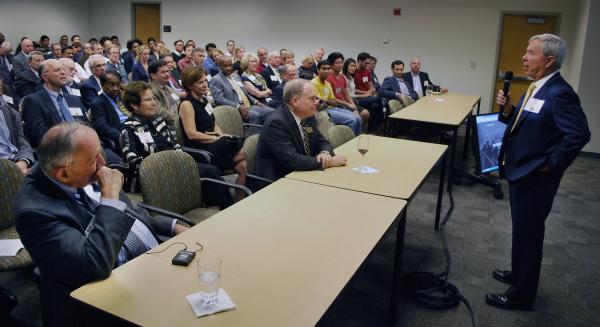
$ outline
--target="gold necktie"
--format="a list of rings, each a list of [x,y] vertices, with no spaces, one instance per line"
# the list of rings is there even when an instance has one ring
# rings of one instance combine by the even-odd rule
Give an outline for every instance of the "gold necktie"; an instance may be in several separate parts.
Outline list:
[[[518,112],[514,122],[512,126],[511,131],[512,132],[517,124],[522,113],[526,104],[528,101],[532,93],[536,87],[536,85],[535,83],[531,83],[527,91],[524,99]]]
[[[250,102],[248,98],[240,87],[236,80],[231,76],[229,76],[228,79],[230,83],[234,88],[234,89],[242,101],[244,105],[244,106],[249,107],[251,106]]]
[[[131,112],[124,106],[123,102],[119,99],[117,99],[117,103],[120,111],[125,115],[128,117],[132,116],[131,115]]]

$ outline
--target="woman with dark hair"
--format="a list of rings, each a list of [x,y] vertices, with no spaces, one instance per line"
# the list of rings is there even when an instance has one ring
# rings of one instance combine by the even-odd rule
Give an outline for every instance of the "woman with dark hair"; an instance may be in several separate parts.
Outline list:
[[[222,170],[233,169],[239,174],[235,184],[241,185],[245,185],[246,179],[246,162],[245,153],[243,149],[243,138],[224,134],[218,125],[216,125],[212,107],[206,96],[208,90],[207,73],[203,68],[196,66],[186,68],[182,74],[182,86],[189,95],[180,103],[179,110],[180,122],[183,132],[183,145],[201,149],[211,152],[215,157],[215,164]],[[245,194],[238,191],[236,195],[236,200],[241,200]]]
[[[125,87],[122,99],[126,107],[133,113],[123,124],[120,139],[124,161],[137,172],[142,161],[146,157],[154,153],[167,150],[180,150],[181,146],[176,143],[176,134],[170,130],[162,117],[156,113],[157,103],[149,83],[137,81],[129,84]],[[207,188],[202,191],[203,202],[209,205],[218,204],[222,209],[232,204],[231,196],[226,188],[220,185],[207,184]],[[198,163],[198,169],[200,177],[207,177],[222,180],[221,173],[217,167],[208,164]]]
[[[343,74],[347,80],[348,89],[352,98],[357,101],[359,106],[365,108],[369,111],[371,119],[369,121],[368,130],[371,134],[377,131],[379,124],[384,122],[385,119],[383,109],[382,99],[379,97],[369,95],[356,90],[353,74],[356,72],[357,67],[356,60],[349,58],[345,60],[343,68]]]

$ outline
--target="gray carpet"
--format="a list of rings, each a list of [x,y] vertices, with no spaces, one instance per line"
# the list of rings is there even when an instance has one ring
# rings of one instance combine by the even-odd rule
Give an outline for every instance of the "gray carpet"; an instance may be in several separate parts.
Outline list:
[[[452,265],[449,279],[471,303],[479,326],[521,326],[526,327],[545,326],[597,326],[600,319],[600,224],[597,219],[600,211],[600,158],[579,157],[565,174],[551,213],[547,221],[544,253],[538,297],[532,312],[504,311],[485,305],[484,298],[485,293],[505,291],[506,285],[491,279],[491,271],[495,268],[509,268],[511,229],[508,200],[495,200],[491,190],[480,185],[466,184],[454,186],[455,210],[445,229],[452,258]],[[391,280],[391,259],[394,243],[393,235],[387,235],[381,242],[320,321],[321,326],[470,326],[469,316],[464,304],[446,311],[434,311],[416,306],[408,295],[401,294],[397,317],[393,323],[387,320],[389,291]],[[426,182],[408,208],[403,265],[403,274],[415,271],[441,272],[446,265],[439,234],[433,228],[438,176],[435,172]],[[0,284],[17,294],[22,303],[15,312],[20,318],[40,326],[39,302],[35,285],[18,275],[2,273],[0,277]],[[446,194],[444,200],[444,213],[449,203]],[[507,193],[505,182],[502,189]]]

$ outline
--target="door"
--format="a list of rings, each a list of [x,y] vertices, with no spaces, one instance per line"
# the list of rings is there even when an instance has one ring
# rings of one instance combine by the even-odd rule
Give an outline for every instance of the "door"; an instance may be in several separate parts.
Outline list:
[[[133,11],[134,29],[133,33],[135,37],[140,39],[146,45],[148,37],[154,37],[157,41],[161,39],[160,30],[160,4],[144,3],[134,3],[132,13]]]
[[[510,89],[512,101],[515,105],[520,98],[526,91],[531,82],[524,74],[522,66],[522,57],[525,53],[529,38],[534,35],[546,33],[550,33],[555,34],[557,29],[558,16],[553,16],[504,14],[502,21],[502,31],[501,35],[496,76],[496,81],[494,93],[492,99],[493,106],[492,111],[498,112],[499,108],[495,101],[496,94],[503,88],[503,77],[505,71],[513,71],[514,75]]]

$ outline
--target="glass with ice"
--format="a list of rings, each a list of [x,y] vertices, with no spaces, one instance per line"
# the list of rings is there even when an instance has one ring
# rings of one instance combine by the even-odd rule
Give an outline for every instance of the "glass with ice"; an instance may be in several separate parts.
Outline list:
[[[197,262],[200,291],[203,303],[209,305],[216,303],[218,294],[221,266],[221,259],[217,257],[203,255],[199,257]]]

